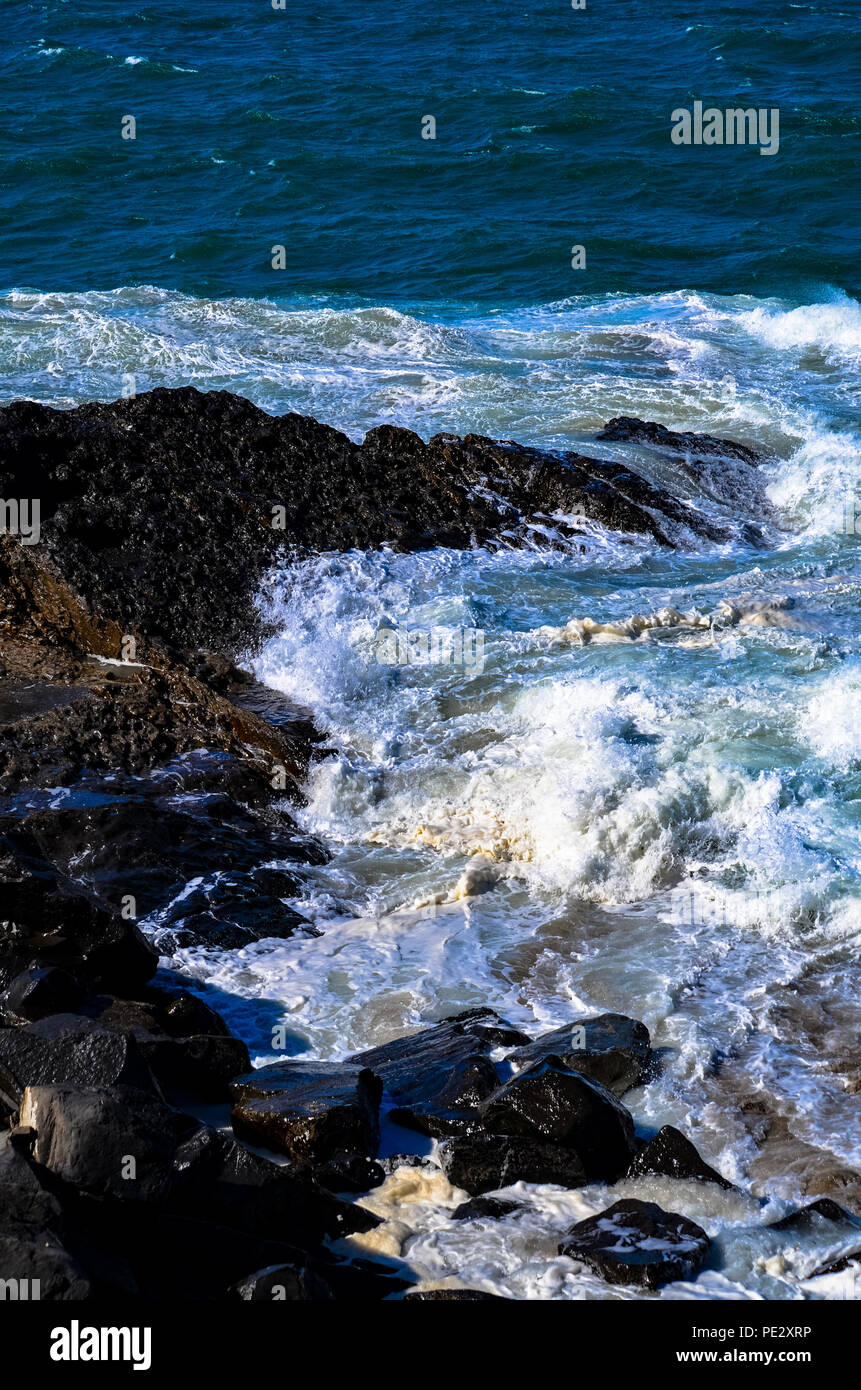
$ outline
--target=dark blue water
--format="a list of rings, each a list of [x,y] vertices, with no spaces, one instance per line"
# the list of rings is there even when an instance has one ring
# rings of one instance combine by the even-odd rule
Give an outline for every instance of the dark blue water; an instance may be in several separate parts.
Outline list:
[[[266,0],[209,0],[196,4],[152,0],[135,9],[107,0],[5,0],[3,22],[0,230],[4,252],[0,283],[70,291],[149,283],[202,296],[367,296],[390,303],[539,303],[581,294],[685,288],[821,301],[824,286],[857,294],[860,37],[857,6],[717,0],[709,5],[592,0],[579,12],[566,0],[497,0],[493,3],[288,0],[283,12]],[[670,142],[670,112],[693,101],[780,109],[780,152],[766,159],[754,148],[678,148]],[[586,246],[586,270],[571,269],[571,245]],[[437,140],[421,139],[422,116],[437,118]],[[285,245],[286,269],[271,269],[271,246]],[[122,117],[137,120],[136,141],[120,139]]]

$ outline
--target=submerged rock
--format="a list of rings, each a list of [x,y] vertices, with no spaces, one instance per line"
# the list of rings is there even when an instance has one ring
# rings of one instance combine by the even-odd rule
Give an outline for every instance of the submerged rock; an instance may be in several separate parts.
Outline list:
[[[697,1224],[676,1213],[666,1212],[656,1204],[627,1199],[616,1203],[601,1214],[576,1223],[559,1245],[559,1253],[586,1264],[610,1284],[634,1284],[653,1289],[669,1282],[694,1278],[702,1266],[710,1246],[709,1237]]]
[[[453,1220],[462,1220],[469,1221],[481,1219],[500,1219],[524,1209],[521,1203],[493,1197],[479,1196],[459,1205],[451,1215]]]
[[[779,1220],[770,1224],[772,1230],[814,1230],[824,1222],[845,1224],[851,1227],[861,1228],[861,1216],[857,1216],[829,1198],[820,1198],[800,1209],[785,1216]]]

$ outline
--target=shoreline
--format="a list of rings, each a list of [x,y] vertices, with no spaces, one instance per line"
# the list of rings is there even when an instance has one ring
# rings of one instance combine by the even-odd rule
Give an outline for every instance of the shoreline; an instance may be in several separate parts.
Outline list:
[[[202,999],[152,985],[158,955],[136,925],[206,871],[230,865],[216,900],[191,893],[163,929],[165,943],[230,951],[271,936],[317,935],[317,929],[283,904],[298,880],[265,861],[323,864],[329,849],[302,831],[283,803],[300,804],[307,768],[332,753],[307,713],[253,681],[233,663],[267,632],[254,592],[272,563],[325,550],[582,546],[592,525],[650,537],[661,546],[742,541],[753,553],[767,545],[768,517],[759,500],[759,454],[742,444],[616,416],[597,438],[667,455],[717,501],[711,513],[615,461],[440,434],[426,443],[410,431],[381,426],[358,445],[313,419],[269,416],[239,397],[181,388],[63,413],[22,401],[0,412],[0,492],[40,498],[41,541],[0,536],[4,598],[0,792],[25,803],[2,816],[3,879],[12,903],[0,953],[0,1098],[3,1114],[0,1183],[12,1196],[3,1236],[20,1278],[40,1278],[43,1298],[148,1296],[161,1285],[164,1241],[177,1261],[175,1297],[191,1285],[210,1297],[269,1298],[280,1279],[292,1301],[410,1296],[401,1262],[366,1261],[329,1246],[350,1231],[372,1248],[381,1222],[352,1198],[379,1189],[388,1175],[376,1162],[381,1106],[412,1134],[443,1144],[445,1176],[469,1196],[463,1221],[509,1216],[485,1194],[518,1182],[580,1186],[645,1175],[728,1187],[676,1129],[638,1136],[620,1096],[648,1078],[652,1055],[644,1025],[619,1013],[580,1019],[535,1040],[489,1010],[455,1017],[337,1064],[285,1059],[252,1072],[246,1047]],[[632,1198],[617,1216],[638,1232],[623,1274],[649,1288],[694,1275],[712,1256],[704,1231]],[[612,1285],[626,1280],[591,1228],[570,1233],[563,1252],[581,1259]],[[833,1201],[794,1216],[854,1241],[858,1220]],[[182,1107],[233,1102],[233,1134],[191,1120]],[[753,519],[731,522],[724,511],[739,495],[752,502]],[[68,792],[56,805],[39,794],[59,786]],[[289,1163],[262,1157],[263,1139]]]

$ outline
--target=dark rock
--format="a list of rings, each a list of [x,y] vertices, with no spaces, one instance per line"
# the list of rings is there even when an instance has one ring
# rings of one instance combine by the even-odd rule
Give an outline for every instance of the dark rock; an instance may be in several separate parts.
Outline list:
[[[38,1227],[19,1226],[0,1230],[0,1280],[3,1284],[4,1300],[74,1301],[89,1298],[93,1289],[84,1270],[55,1236]]]
[[[830,1261],[823,1265],[818,1267],[807,1277],[812,1279],[820,1276],[844,1272],[850,1267],[853,1262],[861,1256],[861,1243],[857,1248],[850,1253],[834,1261]]]
[[[773,509],[765,493],[764,481],[757,468],[766,461],[765,456],[743,444],[703,434],[672,431],[659,424],[628,417],[616,417],[597,435],[597,439],[633,443],[672,458],[677,472],[693,481],[698,496],[710,498],[727,507],[734,522],[742,508],[750,515],[774,521]],[[743,540],[761,547],[765,539],[762,529],[749,522],[743,522],[737,530]]]
[[[821,1198],[769,1225],[772,1230],[813,1230],[820,1226],[822,1221],[845,1224],[856,1227],[861,1227],[861,1219],[829,1198]]]
[[[245,1301],[332,1301],[333,1295],[330,1288],[320,1276],[302,1265],[275,1265],[265,1269],[259,1270],[248,1276],[235,1286],[233,1291],[237,1297]]]
[[[341,1158],[335,1158],[324,1164],[315,1166],[314,1173],[315,1181],[325,1188],[335,1193],[365,1193],[379,1186],[385,1181],[386,1173],[379,1163],[359,1154]]]
[[[416,1167],[423,1168],[429,1171],[439,1171],[439,1165],[433,1162],[430,1158],[411,1153],[398,1153],[377,1160],[385,1175],[390,1175],[402,1167]]]
[[[669,1282],[694,1278],[702,1266],[710,1245],[709,1237],[698,1225],[677,1213],[667,1212],[655,1204],[628,1199],[618,1202],[602,1213],[573,1225],[559,1246],[559,1253],[586,1264],[610,1284],[634,1284],[653,1289]]]
[[[479,1007],[464,1011],[448,1018],[446,1022],[458,1024],[462,1030],[470,1033],[484,1044],[492,1048],[503,1047],[518,1047],[531,1043],[530,1037],[501,1019],[491,1008]]]
[[[107,1087],[122,1084],[152,1090],[152,1077],[133,1038],[103,1028],[71,1015],[58,1015],[20,1028],[0,1030],[0,1090],[19,1104],[27,1086]]]
[[[437,1289],[435,1290],[419,1290],[405,1295],[403,1301],[508,1301],[501,1296],[470,1289]]]
[[[475,1107],[497,1088],[499,1077],[487,1055],[496,1045],[486,1030],[508,1027],[491,1009],[474,1009],[352,1057],[351,1062],[371,1067],[382,1079],[386,1091],[396,1103],[390,1118],[396,1123],[434,1137],[473,1132],[478,1123]]]
[[[675,520],[675,498],[625,470],[622,479],[608,474],[606,463],[573,453],[554,453],[475,436],[438,435],[427,444],[409,430],[384,425],[369,432],[361,446],[313,420],[295,415],[272,418],[247,401],[226,392],[200,393],[191,388],[154,391],[110,404],[89,403],[64,412],[32,402],[15,402],[0,413],[0,496],[40,496],[42,521],[41,555],[25,562],[55,569],[57,578],[77,596],[92,628],[112,622],[121,634],[141,630],[180,649],[204,649],[215,658],[245,648],[261,631],[253,600],[260,578],[284,544],[332,551],[389,544],[400,550],[494,542],[502,531],[523,539],[543,534],[528,529],[555,512],[570,514],[582,507],[587,517],[610,527],[670,539],[664,517]],[[687,528],[708,536],[720,528],[690,508]]]
[[[155,1096],[129,1086],[75,1088],[67,1085],[28,1086],[21,1104],[21,1123],[31,1125],[37,1134],[32,1154],[35,1162],[68,1185],[90,1192],[129,1201],[156,1202],[169,1196],[173,1183],[173,1158],[178,1145],[198,1127],[197,1122],[167,1106]]]
[[[162,1020],[165,1031],[175,1037],[189,1037],[194,1035],[223,1036],[231,1036],[229,1027],[220,1015],[200,998],[186,991],[181,991],[170,999],[163,1009]]]
[[[27,818],[26,834],[35,850],[97,892],[102,903],[119,910],[128,894],[133,896],[139,918],[171,903],[190,880],[199,878],[211,883],[187,894],[163,920],[166,925],[181,920],[190,933],[198,916],[207,915],[240,933],[244,945],[263,936],[288,936],[303,919],[280,902],[276,892],[296,894],[299,882],[294,875],[259,868],[266,860],[275,858],[320,863],[326,858],[320,847],[299,832],[286,813],[267,820],[222,796],[209,796],[199,803],[189,800],[181,811],[157,799],[136,798],[106,805],[40,812]]]
[[[732,1183],[711,1167],[703,1160],[692,1143],[673,1126],[664,1126],[652,1140],[636,1154],[628,1173],[629,1177],[639,1177],[653,1174],[680,1179],[694,1179],[715,1184],[726,1190],[734,1190]]]
[[[576,1150],[529,1137],[477,1133],[473,1135],[446,1140],[440,1147],[440,1160],[447,1177],[454,1186],[476,1195],[506,1187],[520,1181],[538,1184],[551,1184],[569,1188],[581,1186],[587,1182],[587,1174]]]
[[[141,1053],[167,1098],[197,1096],[206,1101],[222,1101],[230,1099],[230,1083],[248,1070],[250,1063],[247,1047],[240,1039],[219,1035],[176,1038],[154,1038],[141,1044]]]
[[[745,445],[711,436],[687,432],[676,432],[654,422],[646,422],[634,417],[615,417],[606,424],[596,437],[602,440],[644,442],[654,446],[678,452],[740,459],[753,467],[764,461],[763,455]]]
[[[342,1063],[292,1062],[275,1063],[242,1076],[231,1086],[233,1127],[238,1137],[288,1154],[296,1163],[312,1165],[355,1154],[374,1158],[379,1144],[379,1107],[383,1084],[370,1069]]]
[[[90,996],[82,1007],[88,1012],[79,1015],[55,1015],[14,1035],[24,1039],[36,1036],[46,1041],[52,1038],[54,1046],[61,1051],[72,1038],[69,1064],[59,1063],[59,1070],[71,1065],[71,1060],[79,1052],[85,1055],[83,1064],[73,1076],[44,1074],[22,1084],[47,1084],[53,1081],[79,1081],[81,1085],[109,1085],[117,1082],[152,1089],[154,1080],[169,1099],[194,1096],[207,1101],[228,1100],[228,1083],[248,1070],[250,1063],[246,1044],[222,1031],[214,1035],[171,1036],[163,1029],[162,1022],[168,1021],[157,997],[153,1002],[121,1000],[111,996]],[[90,1080],[87,1082],[86,1051],[89,1038],[93,1047],[100,1045],[108,1058],[119,1054],[124,1047],[132,1059],[137,1059],[137,1070],[127,1069],[113,1078],[107,1070],[91,1069]],[[224,1022],[209,1009],[190,1015],[205,1024],[213,1020],[224,1031]],[[2,1086],[3,1035],[0,1033],[0,1086]]]
[[[524,1209],[523,1204],[498,1198],[479,1196],[459,1205],[452,1214],[452,1220],[500,1219]]]
[[[481,1101],[491,1095],[500,1083],[496,1068],[488,1058],[474,1055],[454,1064],[447,1078],[430,1103],[417,1102],[410,1106],[398,1106],[389,1113],[392,1122],[434,1138],[474,1132],[479,1126],[477,1107]]]
[[[374,1229],[381,1221],[369,1211],[336,1198],[310,1180],[307,1169],[278,1165],[252,1152],[227,1135],[203,1125],[178,1146],[172,1161],[176,1177],[168,1204],[179,1214],[240,1229],[263,1239],[286,1240],[302,1246],[316,1247],[324,1238],[334,1239]]]
[[[158,957],[134,923],[101,910],[62,879],[47,862],[30,853],[25,833],[13,831],[0,835],[0,889],[3,893],[0,920],[0,989],[6,990],[17,976],[32,969],[56,966],[69,972],[89,988],[135,992],[156,970]]]
[[[542,1035],[532,1043],[510,1054],[506,1060],[520,1070],[551,1055],[558,1056],[566,1067],[590,1077],[620,1096],[643,1080],[651,1058],[649,1030],[641,1022],[618,1014],[609,1013],[594,1017],[581,1019]]]
[[[75,1010],[82,1001],[85,994],[72,973],[55,966],[40,967],[34,966],[14,977],[0,998],[0,1018],[9,1023],[23,1023],[37,1020],[51,1014]]]
[[[56,1231],[61,1227],[62,1215],[59,1200],[43,1184],[35,1166],[7,1132],[0,1135],[0,1226],[22,1225],[37,1229],[51,1228]],[[0,1265],[0,1279],[4,1268]]]
[[[635,1152],[633,1122],[629,1113],[612,1093],[590,1078],[566,1069],[558,1058],[551,1056],[508,1080],[478,1108],[483,1127],[492,1134],[516,1135],[548,1141],[576,1151],[589,1178],[612,1181],[626,1171]]]

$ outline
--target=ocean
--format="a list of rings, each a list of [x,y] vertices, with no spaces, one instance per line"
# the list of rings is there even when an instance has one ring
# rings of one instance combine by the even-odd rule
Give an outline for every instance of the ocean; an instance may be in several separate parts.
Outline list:
[[[605,1009],[643,1019],[662,1058],[660,1077],[625,1098],[644,1131],[673,1123],[741,1190],[691,1190],[684,1212],[709,1226],[723,1265],[665,1296],[713,1299],[849,1297],[851,1273],[808,1282],[824,1251],[802,1238],[788,1250],[765,1225],[812,1192],[861,1197],[861,1077],[858,1047],[861,922],[861,644],[858,203],[858,51],[849,6],[618,4],[403,5],[150,3],[132,14],[105,3],[5,3],[0,394],[66,407],[168,385],[233,390],[273,413],[309,413],[358,439],[381,422],[624,457],[594,434],[617,414],[738,440],[767,453],[767,548],[710,544],[675,551],[592,527],[582,549],[322,555],[272,572],[258,600],[275,634],[245,660],[260,680],[311,710],[336,754],[313,767],[300,823],[334,849],[328,866],[308,866],[294,906],[323,930],[317,939],[267,940],[234,952],[187,948],[164,966],[218,993],[219,1007],[259,1062],[273,1060],[272,1027],[285,1025],[293,1055],[336,1059],[472,1005],[490,1005],[532,1034]],[[628,1298],[555,1254],[560,1229],[606,1204],[606,1190],[523,1188],[517,1221],[454,1223],[443,1177],[385,1186],[367,1200],[387,1221],[367,1242],[424,1274],[523,1299]],[[675,147],[669,139],[671,111],[697,101],[780,109],[780,148]],[[382,625],[460,640],[461,659],[382,665],[374,648]],[[668,1179],[619,1182],[612,1195],[671,1199]],[[658,619],[638,636],[624,625],[632,615]],[[726,516],[726,500],[704,494],[700,504]]]

